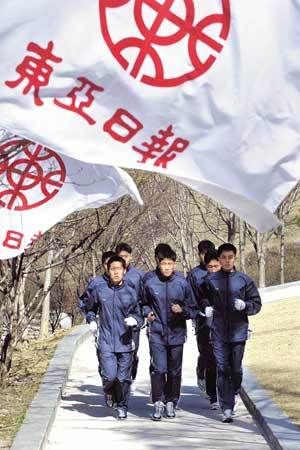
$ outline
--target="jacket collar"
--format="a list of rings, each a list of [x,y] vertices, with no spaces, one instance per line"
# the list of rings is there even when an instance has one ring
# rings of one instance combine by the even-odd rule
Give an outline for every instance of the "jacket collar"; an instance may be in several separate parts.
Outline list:
[[[110,280],[108,275],[106,274],[108,273],[104,273],[103,275],[103,279],[107,282],[109,282],[109,280]]]
[[[160,268],[156,268],[156,274],[160,281],[165,282],[173,280],[175,276],[175,275],[174,271],[170,277],[166,277],[162,275],[159,269]]]
[[[234,270],[230,272],[225,271],[222,269],[218,272],[221,273],[225,276],[231,277],[231,276],[235,275],[236,271],[235,267],[234,266]],[[217,271],[216,273],[218,273]]]
[[[123,288],[125,284],[124,279],[123,280],[122,284],[120,285],[115,285],[112,283],[111,282],[111,281],[108,277],[108,284],[110,288],[115,290],[119,290]]]

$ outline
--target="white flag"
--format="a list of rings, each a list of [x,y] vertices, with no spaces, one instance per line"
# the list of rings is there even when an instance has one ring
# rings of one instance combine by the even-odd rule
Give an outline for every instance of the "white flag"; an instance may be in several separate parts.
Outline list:
[[[93,208],[107,204],[116,200],[124,195],[129,194],[141,204],[141,198],[134,182],[128,174],[119,168],[82,162],[67,156],[62,156],[37,144],[29,143],[23,149],[10,158],[3,158],[0,167],[0,259],[10,258],[22,253],[24,249],[30,247],[43,233],[72,212],[79,209]],[[17,146],[22,141],[18,138],[6,139],[9,137],[0,133],[0,155]]]
[[[300,0],[44,0],[25,2],[21,0],[6,0],[1,3],[0,90],[0,126],[68,156],[88,162],[136,168],[164,173],[177,179],[222,203],[263,232],[279,223],[272,213],[298,181],[300,170],[300,68],[299,47]]]

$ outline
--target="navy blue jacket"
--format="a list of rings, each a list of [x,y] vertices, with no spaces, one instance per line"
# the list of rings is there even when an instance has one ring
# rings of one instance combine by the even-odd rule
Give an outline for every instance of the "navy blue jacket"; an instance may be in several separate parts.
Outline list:
[[[99,284],[106,283],[106,284],[109,283],[109,277],[105,272],[103,275],[99,275],[92,279],[88,284],[88,289],[91,290],[97,285]]]
[[[81,310],[85,317],[86,317],[87,312],[91,309],[93,304],[95,314],[97,314],[97,307],[94,303],[94,299],[91,295],[92,290],[96,287],[95,286],[103,283],[106,284],[109,282],[109,278],[107,274],[105,272],[103,275],[99,275],[93,278],[91,278],[84,293],[78,298],[78,303]]]
[[[144,275],[144,272],[135,268],[134,266],[129,265],[129,266],[126,270],[126,272],[124,278],[128,283],[129,284],[133,286],[138,296],[141,286],[141,282]]]
[[[121,286],[115,286],[97,276],[88,287],[85,296],[86,300],[82,299],[84,306],[81,308],[85,314],[88,323],[96,319],[97,313],[100,318],[98,340],[98,347],[99,351],[120,353],[134,351],[134,346],[132,338],[133,329],[125,324],[124,319],[130,316],[137,320],[137,328],[142,327],[143,321],[137,299],[137,295],[133,287],[129,285],[125,280]]]
[[[191,286],[196,297],[196,301],[199,294],[199,290],[203,283],[205,278],[206,277],[208,273],[206,269],[201,265],[199,265],[194,268],[190,270],[187,276],[187,280]]]
[[[191,288],[183,277],[175,274],[167,278],[162,276],[158,269],[154,272],[151,272],[151,276],[144,277],[143,284],[142,300],[143,308],[143,313],[145,317],[152,311],[155,315],[155,320],[149,324],[149,341],[155,343],[166,345],[180,345],[184,343],[186,339],[186,320],[195,318],[199,312]],[[181,305],[183,313],[176,314],[172,312],[171,307],[172,303]]]
[[[248,334],[248,316],[257,314],[261,308],[261,299],[257,288],[251,278],[245,274],[237,271],[231,272],[226,272],[221,270],[219,272],[208,274],[203,285],[202,292],[202,310],[209,304],[214,307],[214,314],[211,328],[213,339],[221,339],[226,342],[239,342],[247,340]],[[234,310],[234,299],[242,299],[246,304],[245,310],[241,311]]]
[[[192,289],[197,303],[200,308],[201,304],[201,289],[205,279],[208,273],[204,266],[200,264],[194,268],[189,272],[187,276],[187,280],[190,285]],[[207,326],[206,323],[206,318],[200,315],[197,318],[195,326],[196,332],[203,328]]]

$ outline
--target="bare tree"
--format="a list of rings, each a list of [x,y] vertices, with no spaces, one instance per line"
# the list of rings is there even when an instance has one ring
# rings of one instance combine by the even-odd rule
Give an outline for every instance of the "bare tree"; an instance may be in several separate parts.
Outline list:
[[[280,252],[279,250],[280,264],[280,282],[282,285],[285,281],[285,243],[286,231],[288,227],[294,224],[294,219],[290,218],[293,211],[296,208],[300,198],[300,183],[298,183],[281,204],[277,210],[277,215],[281,222],[281,226],[279,228],[279,244]]]
[[[44,291],[45,295],[42,306],[42,312],[40,328],[39,339],[46,339],[49,335],[50,307],[50,299],[51,293],[49,289],[51,282],[52,269],[51,265],[53,260],[53,250],[48,251],[48,258],[47,262],[48,266],[45,272]]]
[[[246,272],[246,260],[245,256],[246,236],[246,228],[245,223],[241,218],[239,221],[239,248],[240,264],[240,268],[242,272]]]

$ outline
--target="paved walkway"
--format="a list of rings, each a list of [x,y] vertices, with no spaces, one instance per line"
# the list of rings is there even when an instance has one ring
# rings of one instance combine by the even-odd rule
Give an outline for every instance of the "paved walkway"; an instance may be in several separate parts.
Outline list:
[[[276,301],[283,301],[291,299],[300,297],[300,281],[295,282],[287,283],[281,285],[271,286],[264,288],[259,289],[262,299],[262,303],[264,304]]]
[[[130,400],[128,420],[124,421],[116,421],[112,411],[105,407],[97,369],[97,363],[92,338],[87,340],[79,349],[76,354],[64,397],[58,410],[57,416],[50,434],[46,450],[85,450],[97,448],[104,450],[161,450],[169,448],[173,450],[194,449],[213,450],[217,449],[230,450],[264,450],[269,448],[254,422],[244,406],[240,406],[238,415],[233,424],[222,424],[220,420],[221,416],[220,412],[210,411],[205,397],[199,394],[199,390],[195,386],[195,364],[197,352],[194,340],[191,334],[185,347],[183,377],[182,396],[180,402],[180,408],[175,419],[164,419],[158,423],[150,420],[151,406],[149,402],[148,349],[147,341],[143,331],[140,350],[140,363],[138,375],[137,389],[134,395]]]

